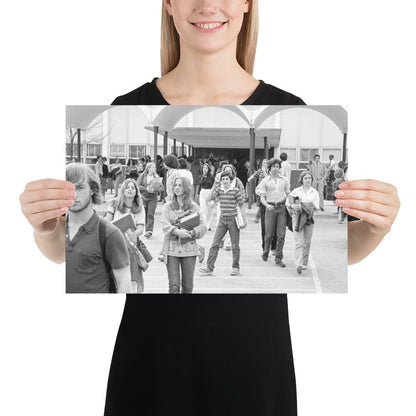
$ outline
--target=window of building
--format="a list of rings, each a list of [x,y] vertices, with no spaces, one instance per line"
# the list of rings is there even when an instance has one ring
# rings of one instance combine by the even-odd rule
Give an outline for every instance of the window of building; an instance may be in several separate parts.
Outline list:
[[[110,156],[111,158],[115,158],[119,157],[121,158],[125,158],[125,145],[110,145]]]
[[[99,155],[102,155],[102,145],[100,144],[87,144],[86,155],[88,157],[95,157]]]
[[[146,153],[146,146],[142,145],[129,145],[129,158],[134,158],[136,159],[145,157]]]
[[[299,163],[298,168],[301,169],[307,169],[308,166],[310,162],[314,160],[314,156],[317,154],[321,155],[320,154],[319,149],[315,148],[311,149],[312,148],[301,148],[300,150],[299,159]]]
[[[78,144],[74,142],[71,146],[71,143],[66,143],[66,162],[71,162],[74,157],[78,159]],[[84,154],[83,150],[84,150],[82,145],[81,148],[81,158],[82,158]],[[72,151],[71,149],[72,146]]]

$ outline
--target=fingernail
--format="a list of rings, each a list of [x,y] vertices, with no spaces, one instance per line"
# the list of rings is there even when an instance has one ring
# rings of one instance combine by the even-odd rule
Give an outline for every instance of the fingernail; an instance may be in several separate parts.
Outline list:
[[[65,203],[65,205],[70,206],[72,206],[74,204],[74,200],[66,200]]]
[[[338,199],[335,201],[336,205],[343,205],[344,204],[344,200],[340,200]]]
[[[74,191],[68,191],[66,196],[67,196],[68,199],[75,199],[76,195]]]
[[[343,189],[347,189],[348,185],[349,184],[345,182],[341,184],[340,183],[340,188]]]
[[[67,181],[65,185],[67,189],[72,190],[76,189],[75,188],[75,185],[72,183]]]
[[[342,191],[339,191],[339,190],[335,192],[335,196],[338,197],[342,197],[346,194]]]

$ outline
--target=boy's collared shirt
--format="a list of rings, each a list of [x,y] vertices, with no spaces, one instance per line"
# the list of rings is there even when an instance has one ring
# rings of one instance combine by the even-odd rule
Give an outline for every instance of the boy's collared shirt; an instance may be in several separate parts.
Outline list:
[[[256,188],[256,194],[260,196],[265,195],[267,203],[276,203],[281,202],[285,200],[287,195],[290,191],[289,180],[285,177],[279,174],[277,177],[277,181],[270,175],[264,178],[259,184]]]

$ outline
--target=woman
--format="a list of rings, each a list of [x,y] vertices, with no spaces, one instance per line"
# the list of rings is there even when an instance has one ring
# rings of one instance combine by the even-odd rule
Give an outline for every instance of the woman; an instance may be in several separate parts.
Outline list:
[[[162,224],[165,237],[163,249],[164,260],[167,268],[169,284],[169,294],[176,294],[181,293],[188,294],[192,293],[196,260],[200,252],[196,239],[202,238],[206,232],[206,225],[201,214],[199,224],[190,230],[180,228],[179,222],[181,218],[185,218],[189,215],[196,213],[200,214],[200,208],[196,203],[192,201],[192,189],[189,179],[185,177],[178,177],[174,180],[173,187],[173,193],[172,200],[164,205],[162,216]]]
[[[138,175],[139,175],[144,172],[145,167],[145,163],[144,159],[139,159],[137,163],[137,171]]]
[[[247,182],[250,183],[253,181],[253,190],[254,188],[253,194],[255,195],[257,203],[258,209],[256,213],[255,220],[253,222],[258,223],[261,217],[261,207],[262,205],[259,198],[255,193],[255,189],[258,184],[263,179],[268,175],[267,164],[267,159],[263,159],[262,163],[260,168],[255,171],[248,179]],[[262,241],[263,239],[263,230],[262,232]]]
[[[114,352],[108,385],[105,416],[147,413],[157,416],[174,413],[189,414],[254,414],[261,416],[278,412],[286,416],[296,416],[296,391],[286,295],[210,296],[184,297],[140,297],[128,296]],[[166,105],[170,104],[223,105],[303,105],[302,99],[252,77],[258,32],[257,0],[211,0],[163,0],[162,13],[161,56],[162,76],[115,100],[113,105]],[[368,220],[349,223],[349,263],[356,263],[371,253],[388,232],[397,214],[399,203],[396,190],[393,186],[376,181],[351,181],[341,186],[337,204],[344,206],[348,213]],[[63,262],[65,250],[65,228],[61,216],[75,199],[74,186],[64,181],[42,180],[28,184],[21,198],[22,209],[34,229],[37,245],[47,257],[57,262]]]
[[[125,234],[126,241],[129,249],[130,259],[131,278],[132,282],[133,292],[138,293],[143,292],[144,288],[143,275],[141,270],[138,266],[136,250],[132,248],[132,244],[137,246],[137,240],[143,233],[145,217],[143,205],[138,187],[134,179],[126,179],[121,186],[119,197],[110,201],[105,217],[108,221],[115,221],[127,215],[131,214],[135,225],[135,229],[129,229]]]
[[[205,220],[207,227],[208,231],[210,231],[212,227],[213,219],[213,210],[207,198],[214,183],[214,179],[211,174],[211,170],[208,164],[206,162],[202,167],[202,173],[199,177],[199,204],[201,209],[201,213]]]
[[[289,194],[286,203],[289,213],[292,217],[292,222],[293,234],[295,242],[295,265],[297,273],[301,274],[303,270],[307,270],[308,261],[314,225],[313,213],[319,209],[319,194],[312,186],[313,176],[307,171],[303,171],[299,179],[300,187],[296,188]]]
[[[124,179],[123,169],[122,171],[122,165],[119,158],[117,158],[111,170],[110,175],[114,182],[115,196],[116,199],[118,196],[118,189],[120,185],[121,181],[122,183]]]
[[[158,194],[162,189],[163,187],[161,178],[157,175],[156,170],[156,166],[152,161],[146,165],[145,171],[139,176],[137,183],[142,195],[143,203],[145,211],[146,219],[146,232],[144,236],[147,238],[151,238],[153,234],[154,222],[154,218],[157,205]]]
[[[130,178],[136,180],[137,180],[138,176],[138,174],[137,161],[133,159],[129,159],[128,162],[126,169],[126,178]]]

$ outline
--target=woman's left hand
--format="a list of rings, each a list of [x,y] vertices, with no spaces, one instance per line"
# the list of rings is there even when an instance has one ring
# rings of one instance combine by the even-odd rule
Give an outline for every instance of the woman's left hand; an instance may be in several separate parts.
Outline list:
[[[384,235],[388,233],[398,213],[400,206],[400,202],[397,190],[393,185],[374,180],[358,180],[341,183],[339,190],[335,192],[336,199],[335,203],[347,214],[358,218],[367,222],[371,231],[379,235]]]

